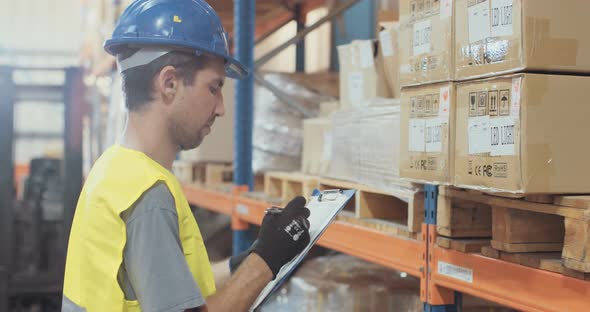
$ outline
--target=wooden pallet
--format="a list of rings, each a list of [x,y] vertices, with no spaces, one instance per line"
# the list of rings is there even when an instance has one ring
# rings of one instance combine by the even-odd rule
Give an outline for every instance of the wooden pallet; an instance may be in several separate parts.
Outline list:
[[[408,231],[412,233],[416,233],[421,231],[421,226],[424,220],[424,196],[423,192],[408,188],[400,188],[396,190],[384,191],[351,182],[323,178],[319,180],[319,190],[338,189],[355,189],[357,192],[354,197],[344,209],[346,211],[354,212],[357,219],[366,219],[380,220],[399,224],[407,227]]]
[[[196,162],[180,160],[176,160],[173,164],[173,173],[182,184],[199,184],[210,187],[216,187],[222,185],[231,185],[233,182],[233,166],[231,163],[211,162]]]
[[[180,183],[185,184],[193,183],[193,163],[189,161],[181,160],[175,160],[173,163],[172,167],[172,171]]]
[[[545,195],[529,196],[523,199],[514,199],[489,195],[474,191],[458,189],[450,187],[439,187],[439,194],[454,201],[467,201],[491,207],[492,218],[491,222],[492,236],[491,246],[496,250],[507,253],[556,252],[561,252],[565,267],[582,272],[590,272],[590,196],[569,196]],[[446,235],[445,230],[455,235],[462,223],[476,220],[467,213],[463,213],[469,217],[445,217],[448,209],[444,203],[439,208],[439,217],[437,221],[441,222],[440,218],[452,221],[446,223],[442,222],[437,229],[441,235]],[[451,204],[451,213],[457,214],[457,208]],[[479,219],[486,220],[488,216]],[[450,223],[451,228],[446,230]],[[471,222],[477,224],[480,222]]]
[[[233,165],[225,163],[204,163],[204,178],[202,168],[200,174],[201,175],[195,175],[195,179],[198,179],[202,183],[208,186],[213,186],[233,183]]]
[[[259,201],[265,202],[270,204],[276,207],[280,207],[283,205],[283,201],[279,198],[267,196],[264,192],[258,192],[254,191],[256,192],[251,192],[241,193],[241,197],[242,196]]]
[[[490,239],[482,238],[458,239],[454,239],[442,236],[438,236],[436,242],[438,246],[446,249],[450,249],[465,253],[480,253],[482,248],[490,245]]]
[[[553,272],[580,279],[590,280],[590,273],[585,273],[570,269],[563,265],[562,255],[558,252],[520,253],[510,253],[497,250],[490,246],[484,246],[481,250],[482,255],[492,258],[499,259],[509,262],[518,264],[534,268]]]
[[[310,197],[314,189],[318,187],[318,177],[295,172],[266,172],[264,178],[264,193],[274,201],[279,201],[283,205],[287,204],[292,199],[297,196],[303,196],[307,198]]]
[[[410,232],[407,226],[402,225],[397,223],[376,219],[363,219],[357,218],[353,212],[347,211],[343,211],[339,213],[336,220],[345,222],[351,224],[357,225],[366,228],[370,228],[380,232],[382,232],[394,235],[394,236],[403,237],[416,240],[422,240],[422,236],[420,232]]]
[[[407,227],[396,223],[373,219],[360,219],[355,216],[354,212],[342,211],[337,215],[336,220],[359,226],[394,235],[395,236],[418,240],[422,240],[421,233],[410,232]],[[270,197],[262,192],[248,192],[246,193],[242,193],[241,196],[265,202],[275,206],[279,207],[284,204],[281,199],[274,197]]]
[[[437,234],[452,238],[484,238],[492,236],[492,211],[490,205],[480,202],[446,196],[442,194],[438,196],[437,205]]]

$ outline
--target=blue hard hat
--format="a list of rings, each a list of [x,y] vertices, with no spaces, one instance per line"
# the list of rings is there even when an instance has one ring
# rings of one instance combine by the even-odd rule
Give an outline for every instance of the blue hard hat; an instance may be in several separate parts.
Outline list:
[[[112,55],[116,55],[123,46],[168,46],[174,48],[195,50],[198,55],[203,52],[225,58],[226,64],[226,75],[231,78],[241,79],[248,75],[248,69],[242,64],[230,55],[228,43],[227,34],[224,30],[219,17],[210,5],[202,0],[136,0],[128,6],[121,16],[116,26],[111,39],[107,40],[104,44],[105,50]]]

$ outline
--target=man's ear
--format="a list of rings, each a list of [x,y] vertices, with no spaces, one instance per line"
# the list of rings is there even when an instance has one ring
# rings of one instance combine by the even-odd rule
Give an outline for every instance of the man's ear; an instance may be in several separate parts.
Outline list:
[[[156,77],[155,85],[156,83],[156,92],[161,94],[162,98],[166,104],[171,103],[175,96],[178,90],[180,80],[178,74],[177,70],[172,66],[164,66]]]

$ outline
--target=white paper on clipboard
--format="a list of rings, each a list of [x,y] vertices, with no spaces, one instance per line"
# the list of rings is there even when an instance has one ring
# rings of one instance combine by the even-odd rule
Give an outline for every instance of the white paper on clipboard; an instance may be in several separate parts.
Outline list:
[[[281,268],[276,278],[267,285],[262,291],[252,306],[249,311],[255,311],[266,299],[272,293],[281,286],[283,282],[287,280],[293,271],[300,263],[336,216],[346,205],[356,192],[355,190],[331,191],[327,191],[321,192],[315,189],[306,206],[310,211],[310,216],[308,219],[310,223],[310,242],[302,252],[292,260]]]

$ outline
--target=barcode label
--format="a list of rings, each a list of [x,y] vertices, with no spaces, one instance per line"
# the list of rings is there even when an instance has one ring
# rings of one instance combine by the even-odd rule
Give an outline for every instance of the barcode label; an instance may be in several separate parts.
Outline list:
[[[438,273],[443,275],[463,281],[469,283],[473,283],[473,271],[470,269],[450,264],[445,262],[439,261],[438,264]]]
[[[427,119],[425,123],[425,151],[432,153],[438,153],[442,152],[442,126],[447,122],[440,118],[435,118],[431,119]]]
[[[237,214],[238,213],[244,215],[249,215],[249,208],[246,206],[242,204],[238,204],[236,207]]]

